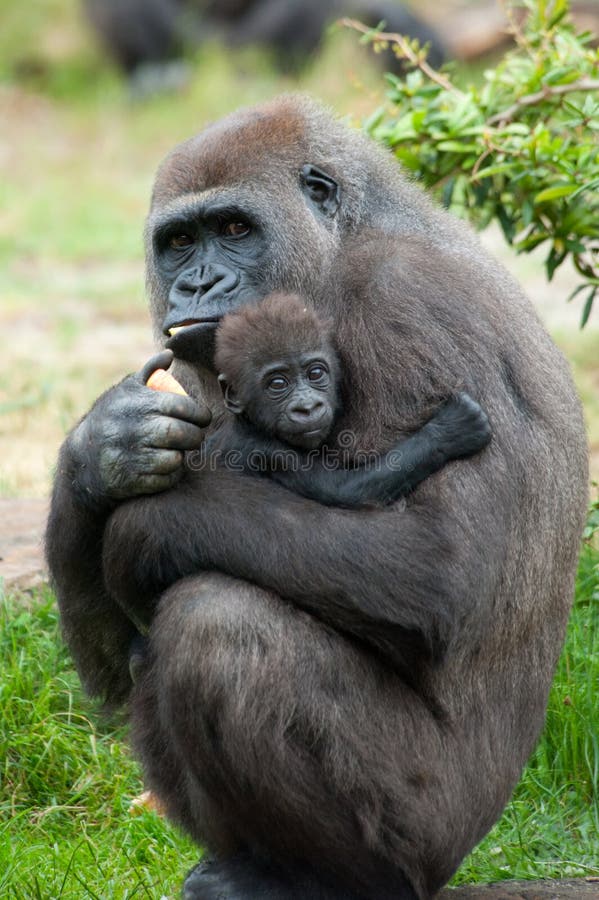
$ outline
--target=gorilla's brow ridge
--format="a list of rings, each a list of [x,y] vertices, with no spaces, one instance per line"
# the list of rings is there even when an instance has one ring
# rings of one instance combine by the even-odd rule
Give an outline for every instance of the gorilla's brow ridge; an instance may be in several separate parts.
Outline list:
[[[151,212],[148,218],[148,225],[154,230],[160,231],[179,221],[182,223],[191,219],[199,219],[216,213],[239,215],[249,219],[256,220],[255,205],[251,205],[248,197],[247,208],[252,210],[251,216],[244,208],[245,204],[241,192],[237,191],[223,191],[216,189],[212,189],[205,192],[189,192],[166,205],[158,212]]]

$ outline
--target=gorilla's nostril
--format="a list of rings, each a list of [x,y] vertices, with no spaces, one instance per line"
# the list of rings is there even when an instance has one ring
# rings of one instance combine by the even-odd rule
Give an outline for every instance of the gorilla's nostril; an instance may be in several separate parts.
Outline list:
[[[207,294],[215,288],[217,288],[219,294],[227,293],[236,288],[239,283],[239,274],[223,266],[212,265],[208,265],[202,268],[198,282],[198,289],[201,289],[203,294]]]

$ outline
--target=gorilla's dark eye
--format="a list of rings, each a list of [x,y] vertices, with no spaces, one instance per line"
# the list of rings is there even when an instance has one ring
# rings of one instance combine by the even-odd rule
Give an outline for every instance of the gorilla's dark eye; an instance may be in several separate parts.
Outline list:
[[[325,366],[321,364],[310,366],[307,375],[308,379],[313,382],[321,380],[327,374],[327,370]]]
[[[223,235],[228,237],[239,238],[247,236],[250,233],[251,229],[248,223],[241,221],[231,221],[224,224],[222,231]]]
[[[269,389],[277,391],[284,390],[288,385],[288,380],[284,376],[280,375],[275,375],[268,380],[266,386]]]
[[[194,239],[188,234],[182,233],[173,235],[169,239],[169,248],[177,250],[189,248],[194,243]]]

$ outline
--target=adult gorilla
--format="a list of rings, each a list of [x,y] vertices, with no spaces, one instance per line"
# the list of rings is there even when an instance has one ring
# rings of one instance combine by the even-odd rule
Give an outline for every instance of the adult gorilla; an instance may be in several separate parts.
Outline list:
[[[385,153],[308,101],[288,96],[226,118],[174,150],[158,172],[147,228],[148,275],[155,332],[177,355],[175,373],[195,399],[151,392],[142,382],[148,372],[127,378],[104,394],[66,440],[61,452],[48,531],[48,554],[67,639],[87,690],[119,703],[129,695],[136,743],[150,786],[161,795],[171,816],[214,853],[217,861],[192,873],[184,889],[189,898],[430,898],[499,816],[542,727],[547,695],[565,629],[585,508],[587,469],[581,413],[566,365],[512,279],[488,258],[468,229],[431,204]],[[266,480],[220,468],[184,472],[181,451],[199,446],[209,406],[218,424],[223,404],[211,363],[214,329],[223,313],[277,291],[299,292],[334,322],[344,380],[344,409],[336,435],[354,434],[353,450],[384,450],[419,426],[436,403],[459,387],[476,398],[492,419],[493,444],[477,457],[450,464],[416,490],[406,505],[359,511],[323,507]],[[131,693],[128,656],[135,629],[120,605],[131,600],[149,633],[150,651],[141,679]],[[167,341],[165,331],[187,324]]]

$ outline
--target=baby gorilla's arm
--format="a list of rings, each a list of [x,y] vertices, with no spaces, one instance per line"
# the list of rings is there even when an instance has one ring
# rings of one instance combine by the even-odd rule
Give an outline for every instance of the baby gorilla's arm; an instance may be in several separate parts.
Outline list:
[[[311,465],[297,466],[276,466],[267,474],[286,488],[329,506],[344,506],[350,508],[376,503],[385,504],[406,496],[423,480],[438,471],[450,460],[472,455],[485,447],[491,439],[491,428],[486,414],[468,394],[461,393],[451,399],[416,433],[398,443],[375,462],[354,469],[328,468],[320,456],[310,460]]]

